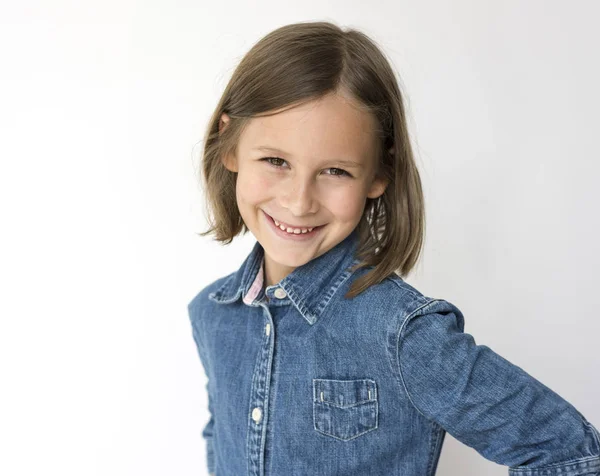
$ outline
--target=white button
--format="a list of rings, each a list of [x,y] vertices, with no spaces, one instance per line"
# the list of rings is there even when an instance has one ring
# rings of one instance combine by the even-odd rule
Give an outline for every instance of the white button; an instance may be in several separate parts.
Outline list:
[[[277,288],[274,292],[274,294],[277,298],[282,299],[286,297],[287,295],[287,293],[281,288]]]
[[[267,323],[265,327],[265,331],[267,336],[271,335],[270,334],[270,327],[271,329],[270,323]]]
[[[253,409],[252,414],[252,419],[257,423],[259,423],[261,419],[262,413],[261,409],[258,407],[257,407]]]

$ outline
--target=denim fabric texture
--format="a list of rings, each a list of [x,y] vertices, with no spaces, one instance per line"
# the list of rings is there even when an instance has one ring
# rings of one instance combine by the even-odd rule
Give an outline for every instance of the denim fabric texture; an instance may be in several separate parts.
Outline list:
[[[207,380],[209,420],[202,429],[209,472],[221,476],[321,476],[346,475],[427,476],[435,474],[446,431],[487,459],[505,466],[511,476],[600,476],[600,433],[573,405],[520,368],[464,332],[464,314],[449,301],[426,297],[395,274],[350,300],[344,297],[352,282],[370,268],[352,271],[358,239],[356,230],[328,252],[299,267],[274,286],[263,286],[264,249],[258,242],[237,271],[206,286],[187,305],[194,339]]]

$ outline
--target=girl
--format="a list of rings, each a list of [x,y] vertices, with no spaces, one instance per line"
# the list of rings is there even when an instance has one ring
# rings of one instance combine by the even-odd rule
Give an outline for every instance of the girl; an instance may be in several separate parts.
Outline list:
[[[203,428],[209,473],[221,476],[434,475],[446,431],[493,462],[508,466],[510,475],[600,475],[600,433],[577,409],[546,386],[464,332],[464,314],[449,301],[427,297],[403,280],[418,261],[424,234],[424,198],[408,135],[402,98],[394,73],[381,51],[365,34],[322,22],[287,25],[268,34],[251,49],[236,69],[211,119],[205,142],[202,173],[211,217],[210,230],[219,241],[230,243],[237,234],[251,232],[258,241],[238,270],[203,288],[188,305],[195,343],[206,375],[210,419]]]

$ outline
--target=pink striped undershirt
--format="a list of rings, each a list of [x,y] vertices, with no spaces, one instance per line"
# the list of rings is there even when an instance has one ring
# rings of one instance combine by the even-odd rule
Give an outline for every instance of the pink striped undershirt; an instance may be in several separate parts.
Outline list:
[[[243,302],[250,305],[258,295],[263,287],[264,279],[264,257],[263,257],[259,271],[254,281],[247,294],[243,298]]]

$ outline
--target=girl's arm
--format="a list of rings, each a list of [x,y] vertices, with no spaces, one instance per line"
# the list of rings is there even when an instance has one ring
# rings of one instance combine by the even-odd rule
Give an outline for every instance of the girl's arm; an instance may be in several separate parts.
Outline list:
[[[600,433],[574,406],[520,368],[494,352],[488,346],[476,344],[473,336],[464,332],[464,319],[460,309],[447,301],[438,299],[432,301],[408,316],[399,331],[394,365],[399,383],[416,409],[424,416],[438,424],[459,441],[473,448],[487,459],[509,467],[510,476],[575,476],[579,475],[600,476]]]
[[[209,387],[210,377],[208,361],[197,330],[192,320],[192,327],[193,335],[201,362],[208,380],[206,387],[208,398],[208,408],[210,417],[208,421],[205,425],[202,432],[202,436],[205,440],[206,446],[206,454],[207,468],[210,475],[214,476],[215,471],[215,467],[213,445],[213,431],[214,425],[213,400],[210,393]]]

